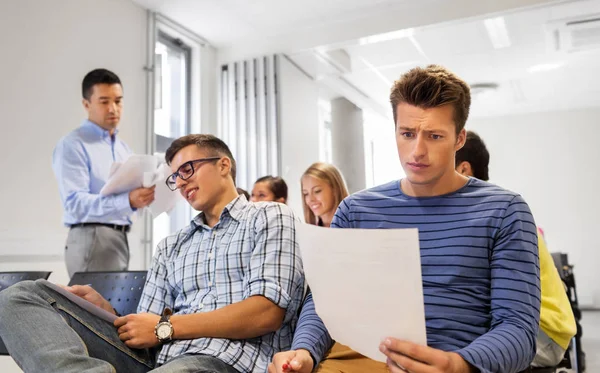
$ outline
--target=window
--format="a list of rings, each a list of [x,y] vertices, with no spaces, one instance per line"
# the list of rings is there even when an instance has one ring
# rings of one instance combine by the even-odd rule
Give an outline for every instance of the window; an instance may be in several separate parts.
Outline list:
[[[178,39],[169,36],[163,32],[159,32],[155,48],[154,133],[156,148],[155,154],[164,159],[164,155],[167,149],[174,140],[191,132],[190,110],[191,74],[191,48]],[[155,249],[159,241],[165,237],[188,224],[192,217],[192,211],[187,202],[181,200],[169,215],[163,214],[153,219],[153,249]]]

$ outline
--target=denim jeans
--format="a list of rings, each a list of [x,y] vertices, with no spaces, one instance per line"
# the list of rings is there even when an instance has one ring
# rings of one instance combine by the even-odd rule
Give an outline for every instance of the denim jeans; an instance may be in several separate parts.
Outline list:
[[[26,280],[0,292],[0,335],[4,341],[10,354],[24,372],[40,373],[47,372],[75,373],[88,372],[110,372],[143,373],[147,372],[166,373],[176,372],[237,373],[234,368],[211,356],[199,355],[183,355],[170,360],[160,367],[155,367],[155,351],[148,349],[130,349],[119,339],[117,331],[112,324],[96,317],[40,283]]]

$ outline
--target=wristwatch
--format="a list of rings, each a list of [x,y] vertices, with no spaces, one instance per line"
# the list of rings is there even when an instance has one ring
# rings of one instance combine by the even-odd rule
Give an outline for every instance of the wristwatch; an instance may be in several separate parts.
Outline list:
[[[172,310],[169,308],[165,308],[162,314],[161,318],[155,327],[154,332],[156,336],[160,343],[166,343],[172,341],[172,338],[174,330],[172,325],[170,321],[170,317],[172,314]]]

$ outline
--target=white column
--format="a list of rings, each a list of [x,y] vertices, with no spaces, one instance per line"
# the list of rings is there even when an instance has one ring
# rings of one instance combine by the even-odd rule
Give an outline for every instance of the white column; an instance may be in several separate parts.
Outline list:
[[[331,100],[332,161],[335,166],[339,168],[345,178],[350,194],[366,188],[365,160],[364,147],[363,116],[361,109],[345,98],[341,97]]]

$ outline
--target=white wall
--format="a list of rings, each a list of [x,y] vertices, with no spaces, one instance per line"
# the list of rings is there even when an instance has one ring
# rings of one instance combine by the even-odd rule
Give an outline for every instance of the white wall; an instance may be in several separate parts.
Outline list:
[[[531,207],[537,224],[545,230],[550,252],[560,251],[568,253],[570,262],[575,265],[575,273],[580,304],[600,307],[600,247],[597,230],[600,225],[600,198],[598,192],[600,181],[600,147],[597,142],[600,137],[600,108],[480,119],[474,118],[469,121],[466,128],[478,132],[484,140],[490,152],[490,181],[521,194]]]
[[[288,203],[299,217],[303,218],[300,181],[301,176],[310,165],[319,160],[319,146],[318,129],[319,125],[318,110],[318,87],[316,82],[306,76],[295,66],[282,56],[279,56],[278,81],[279,104],[280,136],[281,142],[280,146],[282,175],[288,186]]]
[[[0,166],[5,176],[0,185],[0,199],[3,212],[0,216],[0,270],[14,270],[34,268],[47,268],[55,271],[53,279],[63,281],[67,279],[62,257],[67,230],[61,226],[62,210],[57,185],[51,166],[52,151],[58,139],[80,125],[85,116],[81,103],[81,80],[88,71],[102,66],[117,73],[123,81],[125,96],[124,116],[121,123],[119,135],[137,152],[145,152],[146,107],[145,102],[146,83],[144,70],[146,41],[146,11],[129,1],[105,0],[101,2],[73,0],[48,1],[20,0],[0,2],[0,81],[4,84],[0,94],[0,129],[3,134],[3,156],[0,160]],[[141,226],[139,223],[130,237],[134,265],[141,259],[139,254]]]
[[[3,86],[0,92],[0,129],[2,133],[3,153],[0,164],[4,176],[0,186],[0,271],[45,269],[54,271],[51,280],[65,283],[68,279],[62,256],[67,230],[61,226],[62,210],[56,181],[51,168],[52,151],[59,138],[78,126],[86,116],[81,104],[80,84],[85,73],[95,68],[104,67],[116,72],[124,83],[125,103],[120,135],[136,152],[145,152],[146,109],[145,100],[146,85],[144,68],[147,33],[145,10],[128,1],[116,0],[90,1],[72,0],[48,1],[26,0],[0,1],[0,80]],[[142,226],[140,221],[130,235],[133,268],[143,265],[140,241]],[[11,359],[3,357],[0,361],[0,372],[14,371],[15,367]]]

